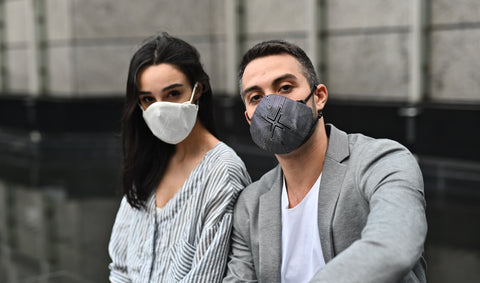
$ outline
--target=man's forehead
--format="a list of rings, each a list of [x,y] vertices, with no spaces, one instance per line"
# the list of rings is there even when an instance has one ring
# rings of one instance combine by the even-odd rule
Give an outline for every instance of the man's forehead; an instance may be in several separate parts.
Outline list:
[[[280,77],[290,74],[298,78],[303,75],[302,69],[300,64],[296,58],[288,54],[282,54],[278,55],[272,55],[258,58],[251,61],[246,67],[242,77],[243,89],[247,88],[252,84],[272,82]]]

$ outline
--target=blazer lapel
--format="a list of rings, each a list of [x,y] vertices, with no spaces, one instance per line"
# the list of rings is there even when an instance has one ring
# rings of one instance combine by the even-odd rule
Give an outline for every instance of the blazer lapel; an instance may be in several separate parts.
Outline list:
[[[280,282],[281,262],[281,190],[283,185],[281,175],[281,167],[278,165],[271,184],[271,189],[260,197],[259,214],[259,251],[260,273],[261,275],[260,282]]]
[[[329,261],[335,256],[334,245],[332,235],[332,224],[334,213],[346,171],[346,165],[341,163],[349,156],[348,137],[346,133],[337,129],[332,125],[326,124],[327,134],[329,133],[329,142],[323,168],[318,201],[318,224],[321,244],[325,262]]]

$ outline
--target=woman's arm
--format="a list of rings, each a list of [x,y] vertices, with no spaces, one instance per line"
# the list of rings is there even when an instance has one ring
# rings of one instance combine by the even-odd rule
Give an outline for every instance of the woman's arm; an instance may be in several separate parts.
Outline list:
[[[111,282],[120,283],[127,283],[132,282],[128,276],[128,271],[126,259],[127,255],[126,253],[127,251],[128,235],[128,231],[130,223],[130,215],[131,209],[126,199],[127,198],[123,198],[118,212],[116,217],[111,236],[109,244],[109,254],[112,260],[109,266],[110,270],[110,274],[109,278]]]
[[[191,255],[194,259],[184,261],[192,263],[188,272],[185,276],[181,278],[181,282],[221,282],[225,274],[226,267],[230,246],[230,237],[232,228],[233,216],[233,207],[241,190],[251,182],[250,178],[243,164],[244,163],[223,161],[210,169],[210,173],[207,182],[207,188],[203,188],[208,191],[207,202],[205,209],[206,213],[203,219],[203,229],[194,247],[188,243],[182,243],[177,252],[179,256]],[[182,266],[179,264],[180,258],[176,258],[173,266],[178,269],[174,273],[181,273]]]

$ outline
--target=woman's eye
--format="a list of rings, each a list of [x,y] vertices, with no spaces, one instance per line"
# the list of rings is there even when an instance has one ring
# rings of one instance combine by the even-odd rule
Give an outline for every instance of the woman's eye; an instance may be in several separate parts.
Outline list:
[[[141,98],[141,102],[149,104],[147,103],[150,103],[154,101],[154,100],[153,98],[148,96],[145,96]]]
[[[175,97],[180,95],[181,93],[178,91],[172,91],[168,93],[168,97]]]
[[[279,92],[282,93],[288,92],[292,90],[293,86],[291,85],[284,85],[280,87]]]

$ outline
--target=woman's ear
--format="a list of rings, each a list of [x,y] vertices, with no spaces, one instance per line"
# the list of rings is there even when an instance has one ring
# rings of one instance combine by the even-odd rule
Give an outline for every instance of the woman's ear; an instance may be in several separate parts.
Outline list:
[[[203,84],[201,82],[197,82],[197,85],[195,91],[194,98],[193,96],[193,101],[197,102],[198,100],[201,96],[203,92],[204,88]]]

